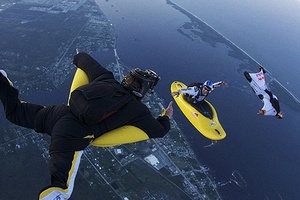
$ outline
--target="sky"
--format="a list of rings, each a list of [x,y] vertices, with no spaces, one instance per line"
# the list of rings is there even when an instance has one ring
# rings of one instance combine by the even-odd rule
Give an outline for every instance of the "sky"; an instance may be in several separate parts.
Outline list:
[[[300,0],[290,0],[286,1],[278,0],[229,0],[225,1],[219,0],[173,0],[177,3],[190,11],[207,23],[229,40],[249,54],[253,58],[262,65],[280,82],[300,100],[300,91],[297,85],[300,80],[299,76],[300,72]]]

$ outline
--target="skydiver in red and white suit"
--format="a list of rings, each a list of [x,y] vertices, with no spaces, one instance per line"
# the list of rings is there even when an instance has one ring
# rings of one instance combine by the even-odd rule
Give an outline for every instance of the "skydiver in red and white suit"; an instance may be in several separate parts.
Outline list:
[[[282,119],[283,115],[281,111],[280,112],[280,107],[278,99],[270,90],[269,91],[265,82],[265,78],[264,74],[267,72],[260,65],[258,73],[251,73],[244,71],[244,75],[248,81],[251,87],[257,96],[261,99],[264,104],[262,108],[258,111],[258,114],[268,116],[274,116],[278,119]]]

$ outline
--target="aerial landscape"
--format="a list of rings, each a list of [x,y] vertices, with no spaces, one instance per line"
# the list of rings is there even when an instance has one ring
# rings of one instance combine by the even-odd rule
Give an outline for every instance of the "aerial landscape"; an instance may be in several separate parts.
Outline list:
[[[5,16],[14,16],[14,21],[19,22],[20,26],[10,30],[14,33],[16,29],[22,30],[14,35],[9,31],[3,37],[11,39],[13,41],[3,41],[2,46],[9,51],[1,53],[6,56],[2,59],[2,65],[7,66],[6,70],[12,80],[19,78],[21,83],[15,82],[22,95],[28,95],[40,90],[52,92],[73,75],[75,68],[70,63],[77,47],[83,47],[86,52],[103,50],[112,51],[116,42],[112,27],[99,10],[95,4],[87,1],[80,1],[71,3],[58,1],[54,5],[47,3],[38,4],[34,1],[23,4],[8,4]],[[101,187],[101,197],[107,195],[107,199],[121,198],[139,196],[153,196],[157,198],[179,199],[192,198],[219,198],[216,189],[217,185],[208,174],[209,168],[201,165],[191,150],[174,120],[172,134],[160,141],[156,140],[129,145],[102,149],[91,147],[87,149],[80,170],[81,174],[89,186],[97,190]],[[3,136],[0,149],[2,155],[10,155],[34,145],[40,152],[42,158],[49,161],[48,147],[50,142],[45,138],[35,133],[15,126],[9,126],[3,129]],[[163,100],[155,96],[145,100],[155,115],[159,115],[162,108]],[[18,43],[22,43],[23,49],[9,47],[4,43],[16,43],[20,35],[22,39]],[[117,65],[119,56],[114,55],[116,59],[109,67],[116,72],[119,67],[126,67]],[[139,183],[147,181],[148,191],[144,191],[138,187]],[[42,12],[43,17],[36,20],[37,11]],[[45,55],[34,61],[28,58],[36,58],[35,54]],[[7,191],[7,196],[1,198],[15,197]],[[159,191],[158,183],[162,184],[163,191]],[[33,27],[32,20],[40,26]],[[116,77],[123,77],[123,74],[115,74]],[[85,8],[75,13],[79,7]],[[60,23],[61,29],[55,26]],[[23,13],[18,18],[17,13]],[[39,39],[34,41],[33,36]],[[6,22],[8,26],[12,21]],[[48,26],[42,26],[45,22]],[[161,179],[166,179],[162,183]],[[106,195],[104,191],[108,191]],[[31,46],[36,48],[29,48]]]
[[[67,103],[70,85],[75,71],[75,66],[71,64],[76,48],[89,53],[109,70],[113,71],[116,78],[120,81],[128,71],[137,66],[144,68],[152,67],[163,77],[154,94],[146,97],[143,101],[152,112],[153,116],[159,116],[161,111],[172,98],[170,94],[170,84],[176,80],[187,82],[202,81],[209,79],[226,81],[230,87],[216,91],[208,98],[218,111],[219,118],[227,134],[225,139],[217,142],[206,139],[191,126],[176,106],[170,132],[163,138],[149,140],[135,143],[102,148],[90,146],[84,152],[71,199],[181,199],[296,199],[300,194],[294,185],[300,177],[297,172],[300,161],[297,146],[299,139],[296,134],[299,121],[300,103],[297,97],[269,73],[265,74],[269,88],[279,97],[284,115],[284,119],[279,121],[270,117],[257,116],[255,112],[263,106],[259,100],[253,93],[242,75],[245,70],[257,71],[259,64],[249,55],[191,12],[175,1],[143,2],[136,0],[127,3],[114,0],[76,0],[72,1],[54,0],[0,0],[1,48],[1,68],[5,69],[14,85],[20,92],[20,98],[30,102],[48,105]],[[1,110],[0,131],[0,199],[36,199],[39,191],[49,183],[49,151],[50,138],[30,130],[13,125],[5,117]],[[283,132],[291,137],[284,137]]]

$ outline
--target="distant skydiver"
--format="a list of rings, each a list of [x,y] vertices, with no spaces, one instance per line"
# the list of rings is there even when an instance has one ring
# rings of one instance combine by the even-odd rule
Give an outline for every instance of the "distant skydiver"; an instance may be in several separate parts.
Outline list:
[[[18,95],[18,90],[12,86],[11,82],[4,71],[0,71],[0,95],[1,101],[4,107],[6,118],[17,125],[35,130],[36,132],[48,134],[51,138],[49,153],[50,153],[51,184],[40,192],[39,196],[39,200],[67,199],[71,196],[74,186],[75,179],[83,151],[93,141],[106,133],[127,125],[144,132],[147,137],[145,139],[162,137],[167,134],[170,129],[170,119],[173,114],[172,102],[170,102],[164,113],[157,118],[153,117],[147,106],[140,101],[148,92],[152,90],[158,81],[160,76],[151,70],[141,70],[137,68],[131,71],[124,79],[121,84],[115,80],[113,73],[103,67],[89,55],[85,53],[79,53],[74,56],[73,64],[84,71],[88,76],[90,83],[78,88],[77,92],[83,92],[88,97],[100,97],[98,106],[105,110],[99,121],[93,125],[84,122],[76,116],[78,113],[72,111],[70,102],[70,107],[66,105],[45,106],[28,103],[19,100]],[[121,140],[126,136],[124,132],[117,132],[118,139]],[[72,93],[71,97],[76,103],[76,96]],[[111,108],[118,108],[112,111]]]
[[[248,81],[252,89],[255,93],[262,101],[264,105],[263,105],[262,109],[259,110],[257,114],[268,116],[274,116],[278,119],[282,119],[283,115],[281,111],[280,112],[280,107],[278,99],[274,94],[272,94],[270,90],[268,90],[265,80],[265,76],[263,75],[267,72],[263,69],[264,68],[260,66],[259,68],[259,72],[257,73],[251,73],[244,71],[244,75]]]
[[[173,96],[177,96],[180,94],[185,94],[189,96],[190,100],[190,102],[195,103],[203,101],[211,92],[213,90],[218,87],[223,86],[227,87],[229,85],[223,81],[216,82],[214,83],[209,80],[208,80],[203,83],[195,82],[197,83],[191,83],[187,88],[178,90],[179,91],[173,92],[170,94]]]

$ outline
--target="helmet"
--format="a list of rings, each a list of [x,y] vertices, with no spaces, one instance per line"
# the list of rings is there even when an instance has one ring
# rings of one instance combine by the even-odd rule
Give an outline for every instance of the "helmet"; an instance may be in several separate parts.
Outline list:
[[[156,73],[153,71],[149,69],[145,70],[141,70],[140,68],[134,68],[136,69],[132,69],[129,74],[122,80],[121,85],[134,95],[138,97],[138,99],[142,99],[146,94],[150,89],[152,93],[154,88],[155,87],[160,79],[160,76]],[[126,77],[127,77],[130,76],[132,77],[140,83],[140,89],[133,87],[133,85],[126,80]]]
[[[209,80],[208,80],[204,82],[203,86],[205,86],[211,90],[213,89],[213,83]]]

